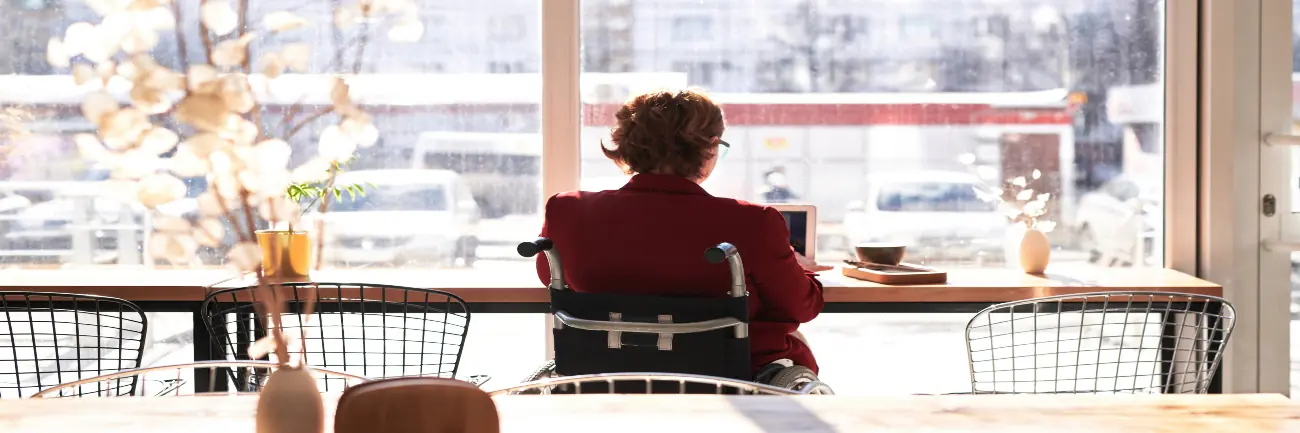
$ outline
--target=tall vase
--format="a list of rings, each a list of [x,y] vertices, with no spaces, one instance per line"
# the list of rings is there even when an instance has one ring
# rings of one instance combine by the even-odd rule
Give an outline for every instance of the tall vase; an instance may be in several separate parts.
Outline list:
[[[316,381],[307,367],[293,367],[285,366],[276,369],[268,378],[259,395],[256,417],[256,433],[323,433],[325,425],[323,401]]]
[[[1050,261],[1050,256],[1051,248],[1049,239],[1045,233],[1037,229],[1031,228],[1025,231],[1021,240],[1019,250],[1019,260],[1021,267],[1026,273],[1035,274],[1040,274],[1044,273]]]

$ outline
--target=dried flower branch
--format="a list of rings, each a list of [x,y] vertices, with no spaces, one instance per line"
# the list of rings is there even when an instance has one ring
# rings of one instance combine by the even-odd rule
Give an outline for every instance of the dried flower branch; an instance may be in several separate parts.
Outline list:
[[[973,187],[975,194],[983,201],[997,203],[999,212],[1003,214],[1012,221],[1018,223],[1024,223],[1027,228],[1048,232],[1054,230],[1056,223],[1040,219],[1047,211],[1047,204],[1051,197],[1050,193],[1035,194],[1035,190],[1029,186],[1042,178],[1041,170],[1034,169],[1029,177],[1021,176],[1007,180],[1005,185],[1000,189],[977,186]]]
[[[111,181],[150,210],[184,197],[186,185],[180,178],[205,177],[209,189],[198,196],[200,220],[160,216],[155,221],[147,249],[155,259],[176,264],[192,263],[199,246],[221,246],[227,220],[237,240],[227,254],[227,264],[257,277],[256,307],[270,334],[271,349],[281,364],[289,363],[289,337],[282,335],[281,315],[287,312],[280,292],[265,273],[255,231],[261,221],[292,224],[301,214],[298,201],[287,198],[290,185],[326,181],[322,192],[339,193],[333,179],[358,148],[372,146],[379,136],[370,118],[352,101],[350,87],[341,76],[330,83],[331,106],[289,127],[278,140],[262,125],[263,104],[252,90],[254,56],[249,47],[262,36],[311,26],[311,22],[288,11],[275,11],[254,20],[250,15],[249,0],[201,0],[198,17],[183,17],[178,2],[87,0],[88,5],[102,18],[98,23],[78,22],[70,25],[62,36],[48,41],[46,57],[51,66],[68,69],[75,82],[88,90],[81,104],[82,114],[98,128],[94,134],[80,134],[73,138],[83,158],[111,167]],[[359,22],[350,73],[360,73],[370,31],[391,16],[396,24],[387,33],[409,38],[416,5],[412,0],[358,1],[353,5],[335,1],[330,28],[338,34]],[[286,70],[308,72],[311,53],[307,44],[286,44],[256,56],[269,95],[274,79]],[[293,169],[288,166],[293,149],[287,141],[305,125],[333,114],[338,118],[323,132],[318,146],[320,155]],[[179,57],[176,71],[156,61],[149,53],[159,41],[159,32],[175,32]],[[125,105],[106,90],[108,81],[115,78],[131,83]],[[185,44],[187,31],[197,31],[204,50],[193,65]],[[351,46],[335,46],[339,67]],[[7,133],[7,112],[0,112],[0,134]],[[168,116],[184,129],[170,127],[160,121]],[[292,106],[288,119],[302,110]],[[321,211],[327,210],[329,200],[321,200]],[[197,30],[187,22],[198,21]]]

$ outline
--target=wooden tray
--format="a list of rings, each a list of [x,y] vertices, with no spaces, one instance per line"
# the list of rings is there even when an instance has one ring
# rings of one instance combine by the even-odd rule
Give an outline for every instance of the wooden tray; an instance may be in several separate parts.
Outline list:
[[[911,264],[903,263],[899,265],[888,265],[846,261],[846,265],[842,269],[842,275],[849,277],[881,284],[900,285],[935,284],[947,283],[947,272]]]

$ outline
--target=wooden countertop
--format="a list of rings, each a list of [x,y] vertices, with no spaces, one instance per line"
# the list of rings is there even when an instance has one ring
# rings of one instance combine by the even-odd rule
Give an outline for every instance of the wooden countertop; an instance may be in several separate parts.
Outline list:
[[[947,283],[934,285],[888,286],[841,276],[838,269],[824,272],[818,277],[825,285],[825,299],[827,303],[950,302],[1004,302],[1045,296],[1107,291],[1156,291],[1222,296],[1222,286],[1172,270],[1149,268],[1104,268],[1075,265],[1053,266],[1044,276],[1029,275],[1014,269],[952,269]],[[113,296],[135,301],[199,301],[213,288],[235,287],[252,283],[252,278],[224,269],[178,269],[71,268],[67,269],[0,270],[0,290],[26,290],[53,291]],[[313,273],[312,280],[320,282],[353,283],[364,282],[441,289],[455,293],[469,302],[547,303],[548,294],[532,272],[457,269],[433,270],[368,268],[328,270]]]
[[[1300,407],[1280,395],[1105,395],[923,396],[868,397],[832,396],[781,397],[598,395],[576,396],[504,396],[493,398],[501,418],[501,432],[561,433],[608,432],[641,433],[699,432],[756,433],[793,432],[913,432],[917,431],[1024,432],[1281,432],[1300,431]],[[167,433],[253,433],[256,396],[207,396],[199,397],[47,399],[0,401],[0,431],[7,433]],[[332,413],[337,397],[326,395],[327,431],[332,427]]]

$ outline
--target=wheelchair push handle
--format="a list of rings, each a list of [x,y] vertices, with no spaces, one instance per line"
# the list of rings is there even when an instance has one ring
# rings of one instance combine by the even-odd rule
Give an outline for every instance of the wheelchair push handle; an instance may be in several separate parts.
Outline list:
[[[740,256],[736,247],[729,243],[724,242],[705,250],[705,259],[713,264],[719,264],[725,261],[728,263],[731,276],[731,288],[729,292],[732,297],[741,297],[746,296],[747,292],[745,281],[744,267]]]
[[[533,257],[540,253],[544,253],[546,256],[551,280],[547,287],[553,290],[564,290],[568,287],[564,280],[563,270],[558,253],[555,251],[553,242],[549,239],[544,237],[540,237],[534,240],[520,243],[517,248],[517,252],[524,257]]]
[[[738,254],[738,251],[735,246],[729,243],[724,242],[705,250],[705,259],[713,264],[720,264],[725,261]]]
[[[524,257],[532,257],[539,253],[548,251],[553,247],[553,243],[549,238],[540,237],[532,241],[521,242],[517,247],[517,253]]]

